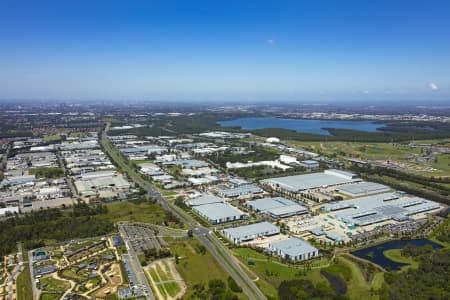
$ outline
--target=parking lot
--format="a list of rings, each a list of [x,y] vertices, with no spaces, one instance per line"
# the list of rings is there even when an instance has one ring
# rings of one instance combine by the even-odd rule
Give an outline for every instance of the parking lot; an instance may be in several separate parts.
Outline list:
[[[123,228],[126,234],[131,246],[135,252],[139,254],[144,252],[144,250],[156,248],[157,249],[161,249],[161,244],[158,238],[155,234],[154,230],[150,229],[150,228],[133,225],[124,225]]]

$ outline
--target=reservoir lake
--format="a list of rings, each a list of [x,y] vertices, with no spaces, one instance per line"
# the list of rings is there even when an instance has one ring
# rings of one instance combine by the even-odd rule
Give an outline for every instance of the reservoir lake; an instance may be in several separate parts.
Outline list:
[[[246,130],[274,128],[279,128],[297,131],[297,132],[324,135],[331,135],[325,128],[347,129],[370,132],[376,132],[380,128],[385,126],[371,121],[353,120],[334,120],[290,119],[286,119],[270,117],[247,117],[245,118],[240,118],[233,120],[219,121],[218,124],[225,127],[240,127]]]
[[[442,246],[430,240],[426,239],[419,239],[415,240],[395,240],[386,242],[381,244],[358,250],[352,252],[350,253],[360,258],[365,259],[377,264],[386,269],[393,270],[398,270],[403,266],[408,264],[393,261],[386,257],[383,253],[384,251],[392,249],[401,249],[409,245],[415,246],[419,247],[429,245],[436,249],[442,248]]]

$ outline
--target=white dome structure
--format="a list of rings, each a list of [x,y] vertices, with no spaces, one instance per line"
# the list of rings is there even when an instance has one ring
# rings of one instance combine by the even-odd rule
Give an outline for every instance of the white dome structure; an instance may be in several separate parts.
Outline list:
[[[269,143],[280,143],[280,139],[276,137],[270,137],[266,139],[266,142]]]

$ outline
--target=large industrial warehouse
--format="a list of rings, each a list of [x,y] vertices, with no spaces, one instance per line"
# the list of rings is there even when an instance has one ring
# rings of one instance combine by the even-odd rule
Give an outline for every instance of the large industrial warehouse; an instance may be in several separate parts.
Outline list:
[[[343,201],[333,204],[325,205],[323,209],[330,212],[339,211],[333,215],[347,224],[352,224],[362,226],[373,224],[389,220],[402,221],[409,219],[409,217],[419,213],[435,210],[441,208],[438,203],[418,197],[408,196],[398,193],[387,193],[374,195],[366,197]]]
[[[218,203],[223,203],[224,201],[223,199],[213,195],[209,194],[204,194],[200,196],[192,199],[187,200],[187,204],[190,206],[196,206],[209,204]]]
[[[264,213],[275,219],[282,218],[306,213],[309,211],[305,207],[291,200],[281,197],[275,197],[273,198],[264,198],[251,201],[247,201],[247,206],[253,210],[259,212]]]
[[[267,179],[261,181],[262,184],[268,186],[273,189],[281,192],[290,193],[297,193],[311,189],[328,187],[361,181],[361,179],[355,174],[340,170],[331,169],[320,173],[305,174]]]
[[[276,226],[268,222],[262,222],[258,223],[231,228],[224,229],[222,232],[227,238],[237,244],[244,242],[253,240],[259,237],[263,237],[268,236],[275,235],[280,233],[280,229]]]
[[[273,243],[268,245],[268,249],[272,252],[280,256],[280,257],[294,261],[308,260],[319,255],[319,250],[306,242],[296,237],[292,237],[287,239],[279,241]]]
[[[354,183],[342,185],[337,187],[336,189],[337,191],[349,196],[354,197],[359,197],[373,194],[387,192],[391,190],[391,188],[385,185],[379,184],[380,183],[368,182],[357,182],[359,183]]]
[[[193,207],[193,210],[213,224],[217,224],[239,220],[244,219],[248,216],[239,210],[228,204],[222,203],[211,203],[213,204],[208,204],[196,206]]]
[[[227,189],[220,189],[218,192],[219,195],[223,197],[230,198],[235,198],[245,196],[252,196],[258,194],[260,194],[264,192],[259,186],[252,184],[245,184],[247,185],[242,185],[240,186]]]

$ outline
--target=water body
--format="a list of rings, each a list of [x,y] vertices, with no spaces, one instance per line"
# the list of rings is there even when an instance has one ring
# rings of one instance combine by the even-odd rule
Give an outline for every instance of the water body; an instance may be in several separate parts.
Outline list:
[[[393,270],[397,270],[404,266],[408,264],[403,263],[395,262],[387,258],[383,253],[384,251],[392,249],[403,249],[406,245],[421,246],[431,245],[434,249],[438,249],[442,248],[442,246],[430,240],[426,239],[420,239],[416,240],[398,240],[386,242],[381,244],[359,250],[350,253],[356,256],[365,259],[377,264],[386,269]]]
[[[376,132],[380,128],[384,127],[384,125],[375,123],[370,121],[334,120],[321,120],[299,119],[285,119],[270,117],[247,117],[245,118],[240,118],[233,120],[223,121],[219,121],[218,124],[225,127],[240,127],[247,130],[271,128],[280,128],[294,130],[298,132],[325,135],[330,135],[330,133],[323,128],[328,128],[349,129],[370,132]]]

